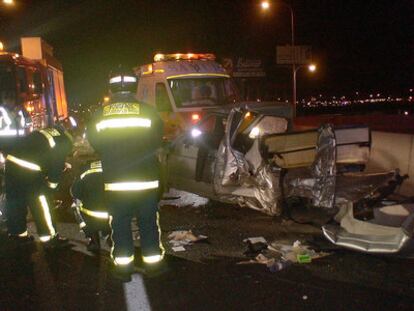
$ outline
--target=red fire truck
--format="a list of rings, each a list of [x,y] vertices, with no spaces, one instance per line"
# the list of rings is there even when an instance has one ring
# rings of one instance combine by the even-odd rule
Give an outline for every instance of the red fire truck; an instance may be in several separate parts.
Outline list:
[[[53,55],[53,48],[39,37],[28,37],[21,39],[22,54],[0,51],[0,137],[21,136],[36,128],[42,128],[50,125],[57,121],[65,119],[68,117],[66,96],[64,86],[62,66]]]

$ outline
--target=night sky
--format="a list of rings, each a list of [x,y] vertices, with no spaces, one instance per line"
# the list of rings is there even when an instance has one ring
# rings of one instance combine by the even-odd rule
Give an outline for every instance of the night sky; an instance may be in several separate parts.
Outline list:
[[[32,1],[14,0],[18,3],[14,9],[0,7],[0,36],[8,50],[18,50],[20,36],[41,36],[54,47],[56,56],[63,63],[68,98],[71,103],[95,103],[104,95],[108,73],[119,64],[131,67],[150,62],[155,52],[212,52],[219,56],[247,56],[275,60],[275,46],[290,43],[290,14],[286,7],[278,6],[275,0],[271,11],[265,15],[261,12],[257,1],[181,0],[172,1],[106,0],[48,0]],[[314,58],[319,66],[318,73],[312,78],[303,73],[299,77],[302,91],[306,93],[342,95],[357,91],[400,94],[414,85],[414,0],[292,0],[296,17],[296,43],[312,45]]]

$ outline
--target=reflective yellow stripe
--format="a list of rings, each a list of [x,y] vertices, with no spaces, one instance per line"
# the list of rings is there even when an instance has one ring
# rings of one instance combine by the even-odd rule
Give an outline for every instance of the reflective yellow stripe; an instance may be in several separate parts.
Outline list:
[[[103,172],[102,168],[93,168],[95,169],[90,169],[86,171],[82,174],[81,173],[80,178],[81,180],[86,176],[93,173],[98,173]]]
[[[167,79],[181,78],[190,77],[201,77],[205,76],[216,77],[223,77],[227,78],[231,77],[227,74],[211,73],[191,73],[189,74],[182,74],[178,75],[168,76]]]
[[[95,211],[89,210],[81,206],[80,208],[79,206],[79,210],[83,213],[92,217],[103,219],[109,219],[109,214],[107,212]]]
[[[0,130],[0,136],[21,136],[25,134],[25,132],[24,130],[10,129],[3,129],[5,130]]]
[[[133,262],[134,260],[134,255],[127,257],[115,257],[114,260],[115,265],[127,265]]]
[[[96,127],[98,132],[109,128],[122,128],[139,127],[150,128],[151,126],[151,121],[150,119],[140,118],[121,118],[117,119],[112,119],[104,120],[96,124]]]
[[[157,189],[159,186],[159,181],[152,181],[148,182],[129,182],[109,183],[105,184],[105,191],[137,191],[153,189]]]
[[[156,220],[157,228],[159,236],[159,245],[161,252],[161,256],[164,257],[165,252],[165,248],[163,246],[161,238],[160,222],[159,219],[159,213],[157,210],[156,217],[157,217]]]
[[[48,183],[49,188],[54,189],[56,189],[58,187],[58,183],[53,183],[49,181],[47,181],[47,185]]]
[[[51,236],[42,236],[38,238],[41,240],[39,241],[43,242],[47,242],[51,240]]]
[[[51,148],[54,148],[56,144],[52,135],[46,131],[44,130],[40,130],[39,132],[47,139],[49,144]]]
[[[20,234],[17,235],[20,237],[28,237],[28,232],[26,229],[26,231]]]
[[[143,260],[145,263],[152,264],[160,262],[163,258],[163,255],[156,255],[152,256],[143,256]]]
[[[55,236],[56,234],[55,230],[52,223],[52,220],[48,203],[46,198],[44,195],[40,195],[39,198],[40,203],[43,210],[45,220],[51,236]]]
[[[20,159],[11,155],[8,155],[6,159],[22,167],[32,170],[37,171],[41,171],[41,167],[36,164]]]

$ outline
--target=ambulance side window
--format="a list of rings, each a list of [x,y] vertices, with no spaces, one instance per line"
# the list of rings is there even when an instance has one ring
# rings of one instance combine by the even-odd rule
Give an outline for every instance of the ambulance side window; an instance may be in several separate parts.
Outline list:
[[[156,86],[156,107],[159,112],[170,112],[172,111],[171,104],[166,87],[164,83],[157,83]]]
[[[33,75],[34,93],[39,94],[43,93],[42,81],[40,72],[39,71],[35,71],[33,74]]]
[[[17,77],[21,93],[27,93],[28,91],[27,76],[25,67],[18,67],[17,70]]]

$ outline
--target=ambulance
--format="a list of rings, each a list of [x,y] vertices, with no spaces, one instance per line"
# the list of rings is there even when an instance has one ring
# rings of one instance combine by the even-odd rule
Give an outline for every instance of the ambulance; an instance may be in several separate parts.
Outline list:
[[[155,54],[153,63],[136,68],[135,72],[138,77],[137,99],[153,106],[158,110],[164,122],[165,128],[165,138],[169,141],[185,130],[197,123],[203,115],[203,110],[231,105],[239,100],[236,88],[230,77],[222,66],[216,62],[216,58],[214,54],[175,53],[177,54]]]

